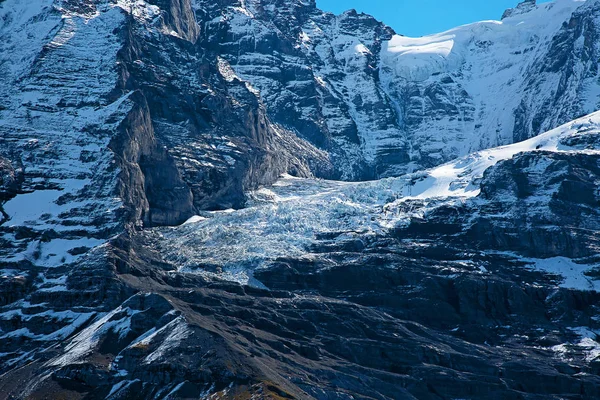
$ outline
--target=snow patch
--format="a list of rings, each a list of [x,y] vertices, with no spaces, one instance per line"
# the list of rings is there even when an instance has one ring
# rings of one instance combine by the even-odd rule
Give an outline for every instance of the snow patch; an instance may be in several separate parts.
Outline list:
[[[110,331],[117,333],[122,337],[128,333],[132,316],[140,311],[120,306],[116,309],[104,315],[91,325],[74,337],[66,347],[64,353],[58,357],[49,361],[47,365],[58,366],[81,363],[85,357],[93,352],[97,346],[101,338],[103,337]]]
[[[593,268],[599,266],[588,265],[575,263],[573,260],[563,257],[554,257],[554,258],[534,260],[534,268],[554,275],[560,276],[562,281],[559,287],[583,291],[591,291],[589,290],[600,292],[600,281],[594,280],[585,274]]]
[[[551,349],[559,358],[567,360],[583,355],[583,360],[588,363],[600,359],[600,347],[599,338],[600,331],[592,330],[586,327],[578,327],[574,328],[568,328],[581,339],[577,342],[569,342],[554,346]]]
[[[206,218],[201,216],[196,215],[188,219],[183,225],[192,224],[200,222],[206,220]]]

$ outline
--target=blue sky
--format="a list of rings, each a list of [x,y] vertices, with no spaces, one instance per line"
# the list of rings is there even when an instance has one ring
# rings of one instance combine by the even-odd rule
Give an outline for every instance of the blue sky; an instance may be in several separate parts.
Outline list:
[[[393,28],[397,33],[412,36],[421,36],[426,34],[437,33],[464,24],[483,20],[500,19],[504,10],[515,6],[521,0],[316,0],[319,8],[338,14],[346,10],[353,8],[360,12],[371,14]]]

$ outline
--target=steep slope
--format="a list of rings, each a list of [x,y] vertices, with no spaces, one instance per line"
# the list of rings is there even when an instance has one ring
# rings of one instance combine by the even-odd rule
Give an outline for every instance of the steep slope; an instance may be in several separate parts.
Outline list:
[[[216,51],[229,63],[238,76],[252,84],[264,100],[270,117],[331,154],[339,178],[357,180],[376,177],[375,162],[378,157],[383,157],[381,148],[390,148],[394,154],[389,154],[391,163],[405,163],[408,159],[405,138],[398,125],[398,118],[395,108],[379,85],[378,56],[384,41],[391,38],[393,31],[369,16],[351,11],[338,17],[318,10],[314,1],[294,2],[249,0],[251,1],[231,1],[217,7],[208,2],[196,1],[198,15],[208,15],[211,21],[206,26]]]
[[[376,59],[383,41],[391,37],[392,31],[369,16],[349,13],[338,18],[317,9],[314,1],[300,2],[231,0],[218,5],[208,1],[196,1],[196,13],[206,21],[207,47],[218,53],[233,69],[238,76],[252,85],[264,101],[270,117],[276,122],[291,129],[320,148],[331,153],[337,176],[346,179],[361,179],[375,176],[369,163],[374,160],[374,149],[366,156],[363,151],[364,133],[369,129],[381,139],[398,136],[395,113],[377,84]],[[354,48],[360,48],[363,53],[357,53]]]
[[[508,10],[501,21],[488,21],[460,27],[444,33],[421,38],[411,38],[395,35],[392,30],[369,16],[351,11],[338,16],[321,12],[313,1],[292,3],[267,0],[230,1],[218,7],[196,1],[197,14],[213,17],[207,27],[215,47],[236,73],[259,91],[271,118],[331,153],[339,176],[345,179],[361,179],[397,175],[417,169],[430,167],[477,150],[521,141],[596,110],[598,93],[597,72],[597,15],[599,6],[596,1],[561,0],[536,6],[534,1],[526,1],[513,10]]]
[[[597,43],[597,28],[598,2],[588,2],[561,0],[536,6],[535,2],[527,1],[514,10],[509,10],[501,21],[490,21],[463,26],[441,34],[417,39],[395,36],[387,45],[383,52],[382,81],[386,82],[390,94],[401,106],[407,127],[414,139],[414,145],[426,160],[427,165],[485,148],[524,140],[580,116],[593,112],[598,108]]]
[[[313,171],[328,171],[328,156],[268,121],[256,96],[241,81],[220,74],[216,59],[204,58],[202,49],[193,46],[200,32],[189,2],[168,1],[158,4],[122,1],[43,1],[23,2],[10,0],[0,3],[0,70],[3,78],[0,84],[0,156],[2,176],[0,214],[0,304],[2,309],[2,372],[31,362],[101,313],[113,309],[134,293],[116,275],[132,258],[126,237],[142,227],[179,224],[202,208],[227,208],[244,204],[244,190],[274,181],[282,172],[311,177]]]

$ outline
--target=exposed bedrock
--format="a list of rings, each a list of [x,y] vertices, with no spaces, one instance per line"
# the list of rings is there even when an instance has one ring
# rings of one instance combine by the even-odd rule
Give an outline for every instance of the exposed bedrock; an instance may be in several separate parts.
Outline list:
[[[600,218],[598,213],[600,174],[599,157],[595,154],[534,152],[520,154],[509,160],[503,161],[486,171],[481,182],[481,194],[476,198],[465,203],[437,207],[423,218],[414,218],[409,226],[398,230],[399,237],[409,237],[437,239],[443,238],[453,244],[467,249],[482,250],[512,251],[526,256],[542,258],[561,256],[573,258],[582,258],[596,255],[599,244],[596,231]],[[409,207],[412,202],[408,202],[404,207]]]
[[[146,100],[141,93],[137,92],[129,97],[134,103],[133,108],[121,125],[118,135],[112,140],[111,147],[120,165],[120,196],[129,207],[130,221],[142,221],[146,226],[167,225],[175,225],[180,224],[193,215],[194,211],[191,191],[183,181],[174,161],[165,148],[159,145],[156,140]]]
[[[140,90],[147,104],[144,125],[150,121],[157,146],[168,150],[164,154],[144,155],[143,166],[149,171],[146,184],[155,185],[165,177],[173,176],[172,185],[154,189],[148,186],[151,211],[146,218],[150,224],[175,225],[183,221],[190,211],[186,189],[191,192],[194,210],[240,208],[245,204],[245,191],[274,182],[283,172],[302,177],[312,176],[333,177],[331,162],[328,154],[315,148],[283,128],[274,125],[267,117],[261,101],[242,80],[228,76],[219,63],[217,54],[206,49],[200,26],[196,22],[189,0],[171,1],[163,16],[166,20],[174,19],[180,21],[185,32],[148,37],[143,22],[130,17],[122,32],[126,45],[119,53],[121,62],[119,87],[121,91]],[[152,165],[170,165],[164,177],[157,175],[158,167],[152,170]],[[171,160],[175,161],[177,172],[171,170]],[[181,176],[182,182],[178,181],[177,174]]]

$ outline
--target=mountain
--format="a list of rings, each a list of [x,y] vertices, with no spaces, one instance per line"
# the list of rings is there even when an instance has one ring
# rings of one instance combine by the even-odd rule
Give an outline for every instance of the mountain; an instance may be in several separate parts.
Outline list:
[[[420,399],[594,399],[600,397],[600,267],[598,233],[600,226],[599,1],[562,0],[541,4],[528,0],[505,12],[501,21],[486,21],[421,38],[403,37],[372,17],[351,10],[338,16],[320,11],[313,0],[1,0],[0,9],[0,398],[171,399],[175,398]]]
[[[225,37],[216,47],[238,76],[260,91],[271,119],[291,129],[310,142],[328,150],[343,179],[359,179],[392,176],[434,166],[475,151],[524,140],[598,109],[597,30],[593,22],[598,6],[593,2],[562,0],[537,6],[532,2],[525,2],[505,14],[503,21],[489,21],[463,26],[440,34],[416,39],[397,35],[389,28],[369,16],[351,11],[337,16],[319,11],[313,2],[279,2],[251,1],[209,14],[211,19],[206,30],[219,29]]]

